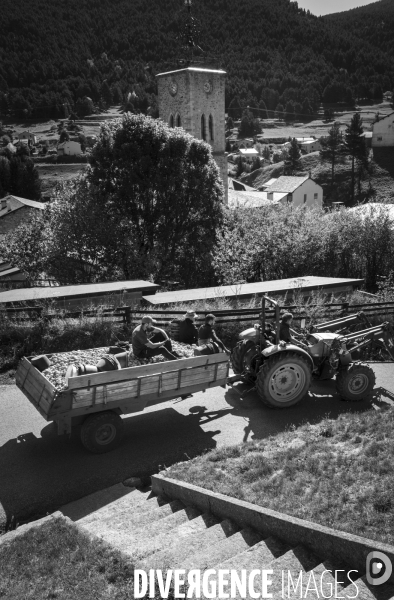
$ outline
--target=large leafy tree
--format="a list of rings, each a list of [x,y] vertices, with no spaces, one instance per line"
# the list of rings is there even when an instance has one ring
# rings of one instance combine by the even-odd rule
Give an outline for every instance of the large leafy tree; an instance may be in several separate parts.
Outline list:
[[[346,153],[350,156],[352,168],[351,175],[351,188],[350,192],[351,200],[351,204],[354,204],[355,170],[356,160],[360,163],[366,163],[366,150],[365,139],[361,136],[363,132],[363,122],[359,113],[355,113],[352,118],[350,123],[346,128],[344,146]]]
[[[334,185],[335,166],[344,160],[343,145],[343,136],[341,131],[339,125],[333,125],[327,137],[320,140],[321,145],[320,156],[321,161],[331,164],[331,189]]]
[[[91,169],[88,178],[104,217],[113,225],[112,234],[120,246],[115,261],[126,277],[132,277],[144,268],[147,275],[157,278],[175,278],[189,285],[207,283],[213,276],[210,270],[210,255],[216,239],[216,232],[222,221],[223,199],[223,188],[217,165],[212,156],[210,146],[204,142],[194,138],[179,128],[172,129],[160,121],[141,115],[127,114],[121,119],[103,124],[98,141],[92,152]]]

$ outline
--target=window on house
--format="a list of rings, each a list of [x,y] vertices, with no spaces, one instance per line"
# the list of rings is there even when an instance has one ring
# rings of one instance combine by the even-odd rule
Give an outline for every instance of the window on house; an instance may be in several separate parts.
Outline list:
[[[318,193],[314,193],[314,199],[315,201],[318,200]]]
[[[291,194],[289,194],[288,197],[288,203],[292,203],[293,199],[293,195]]]
[[[304,204],[306,204],[307,200],[307,194],[304,194]]]
[[[206,141],[206,121],[204,113],[201,117],[201,138]]]
[[[174,117],[171,113],[169,121],[169,125],[172,129],[174,126]]]
[[[181,118],[179,114],[178,114],[176,118],[176,125],[177,127],[181,127]]]
[[[382,136],[378,136],[377,139],[377,141],[382,141]]]
[[[214,141],[214,133],[213,122],[213,118],[211,114],[209,117],[209,133],[210,141]]]

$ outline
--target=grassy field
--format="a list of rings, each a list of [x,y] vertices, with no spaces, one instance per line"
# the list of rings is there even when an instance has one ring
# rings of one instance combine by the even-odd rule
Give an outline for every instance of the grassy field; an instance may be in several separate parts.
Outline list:
[[[65,600],[110,600],[130,600],[133,596],[133,565],[118,551],[108,546],[98,538],[94,541],[82,533],[75,527],[66,523],[62,520],[56,519],[15,539],[12,543],[0,546],[0,597],[9,600],[33,599],[40,600],[60,599]]]
[[[392,433],[394,425],[394,409],[389,408],[378,412],[373,410],[362,413],[344,413],[336,420],[326,419],[318,425],[305,424],[301,427],[264,440],[211,451],[205,455],[186,462],[175,465],[164,472],[165,476],[200,486],[207,489],[330,527],[394,545],[394,465],[392,459],[394,448],[394,439]]]

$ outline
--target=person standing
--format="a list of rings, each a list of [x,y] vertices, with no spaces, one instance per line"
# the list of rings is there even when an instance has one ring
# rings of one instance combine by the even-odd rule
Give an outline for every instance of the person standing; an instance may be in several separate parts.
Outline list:
[[[141,324],[135,328],[132,334],[132,341],[133,353],[136,358],[144,359],[148,359],[161,354],[168,360],[176,360],[181,357],[173,351],[171,341],[165,332],[165,331],[155,326],[156,322],[149,316],[144,316],[141,320]]]
[[[214,329],[213,329],[216,317],[212,314],[208,314],[205,318],[205,324],[200,327],[198,333],[198,345],[200,346],[205,345],[209,343],[214,342],[226,353],[231,353],[225,346],[223,342],[218,338]]]
[[[193,344],[197,344],[198,340],[198,331],[196,326],[194,322],[197,316],[194,310],[190,310],[184,315],[184,319],[179,323],[179,342],[191,345]]]

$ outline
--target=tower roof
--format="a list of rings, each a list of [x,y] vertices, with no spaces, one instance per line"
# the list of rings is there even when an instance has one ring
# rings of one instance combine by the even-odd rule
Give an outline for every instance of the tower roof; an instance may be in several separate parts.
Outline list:
[[[198,67],[194,67],[190,66],[185,68],[175,70],[167,72],[160,73],[155,76],[158,77],[171,75],[177,73],[189,71],[190,72],[200,72],[209,74],[210,73],[226,75],[226,71],[215,69],[204,68]]]

